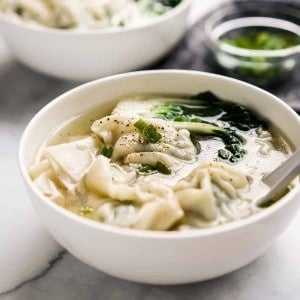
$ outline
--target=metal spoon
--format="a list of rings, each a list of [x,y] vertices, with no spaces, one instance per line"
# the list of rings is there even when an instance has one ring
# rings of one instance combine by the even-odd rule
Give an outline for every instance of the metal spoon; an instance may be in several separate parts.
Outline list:
[[[267,204],[270,200],[275,199],[282,194],[284,190],[291,182],[296,176],[300,174],[300,149],[298,149],[288,159],[277,168],[269,174],[262,179],[262,182],[271,189],[264,195],[256,200],[256,206],[263,206]]]

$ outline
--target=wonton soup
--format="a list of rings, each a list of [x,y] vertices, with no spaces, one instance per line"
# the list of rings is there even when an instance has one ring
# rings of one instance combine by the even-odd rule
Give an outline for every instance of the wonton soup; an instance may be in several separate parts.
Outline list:
[[[292,150],[286,140],[277,130],[243,106],[218,99],[212,92],[205,92],[192,97],[156,95],[135,95],[122,98],[109,115],[104,116],[100,109],[69,120],[50,135],[41,147],[34,163],[29,169],[30,176],[39,190],[50,200],[67,209],[86,218],[112,225],[144,230],[185,230],[211,227],[245,218],[263,209],[256,206],[254,199],[265,192],[266,188],[261,181],[262,177],[277,167],[291,155]]]

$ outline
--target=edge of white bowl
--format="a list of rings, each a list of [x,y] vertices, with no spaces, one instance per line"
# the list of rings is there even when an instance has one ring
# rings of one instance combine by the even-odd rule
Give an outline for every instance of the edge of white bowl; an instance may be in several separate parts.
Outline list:
[[[84,29],[80,30],[76,29],[64,29],[52,28],[37,24],[26,23],[26,22],[20,19],[8,16],[4,13],[0,11],[0,20],[10,24],[24,30],[24,29],[39,33],[45,33],[55,35],[61,35],[63,36],[68,35],[72,36],[93,35],[99,35],[116,34],[135,31],[154,26],[158,24],[166,21],[175,17],[182,11],[189,8],[193,1],[194,0],[182,0],[182,2],[164,14],[160,16],[149,19],[147,22],[139,24],[139,23],[123,27],[119,27],[96,29]]]
[[[287,204],[292,199],[294,195],[300,191],[300,184],[271,206],[255,214],[244,219],[238,220],[225,224],[214,227],[201,229],[196,229],[188,231],[151,231],[127,228],[119,227],[99,222],[82,217],[71,212],[66,209],[61,207],[50,200],[39,191],[34,185],[29,175],[28,170],[23,158],[24,148],[24,144],[36,120],[46,111],[57,103],[61,101],[66,97],[76,93],[82,89],[87,89],[92,86],[97,85],[98,83],[126,77],[151,74],[196,74],[208,76],[214,78],[222,78],[223,80],[235,82],[243,86],[256,89],[272,98],[276,101],[280,102],[286,110],[297,119],[300,126],[300,119],[296,112],[279,98],[271,93],[248,83],[239,80],[224,76],[205,72],[185,70],[168,69],[162,70],[138,71],[109,76],[104,78],[85,83],[66,92],[52,100],[39,111],[34,116],[27,125],[21,137],[19,145],[18,156],[19,169],[25,182],[35,195],[43,201],[58,213],[63,214],[65,218],[70,218],[85,225],[101,230],[109,231],[114,234],[124,235],[143,238],[168,239],[181,239],[219,234],[226,231],[231,231],[251,224],[263,219]]]

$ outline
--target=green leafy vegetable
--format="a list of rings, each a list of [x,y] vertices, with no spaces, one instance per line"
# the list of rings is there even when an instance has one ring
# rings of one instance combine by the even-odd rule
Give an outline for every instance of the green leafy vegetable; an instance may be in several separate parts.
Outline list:
[[[108,146],[104,146],[102,149],[101,154],[108,158],[112,158],[111,157],[113,153],[113,147]]]
[[[266,124],[264,121],[260,120],[251,112],[247,109],[241,105],[229,102],[222,101],[215,95],[211,92],[207,91],[192,97],[191,99],[197,100],[197,103],[199,103],[203,106],[205,104],[207,108],[211,108],[215,109],[215,115],[219,114],[220,112],[224,113],[217,119],[222,121],[227,122],[230,126],[235,127],[243,131],[246,131],[261,126],[266,129]]]
[[[239,129],[245,131],[261,126],[265,128],[266,126],[265,122],[260,120],[246,108],[238,104],[222,101],[215,95],[208,91],[189,98],[196,101],[193,103],[187,103],[186,99],[182,99],[182,103],[163,103],[155,105],[153,109],[154,116],[167,120],[171,120],[181,122],[203,122],[202,117],[208,117],[222,115],[217,119],[226,122],[231,126]]]
[[[223,159],[225,160],[229,160],[231,156],[231,152],[225,149],[219,149],[218,152],[218,156]]]
[[[161,3],[162,5],[174,8],[175,7],[182,1],[180,0],[156,0],[155,2]]]
[[[220,102],[220,99],[211,92],[209,91],[205,91],[207,92],[203,92],[196,94],[197,95],[191,97],[191,99],[198,100],[198,102],[210,103],[217,102],[217,103]]]
[[[180,105],[177,105],[173,103],[160,103],[156,105],[155,105],[153,109],[152,110],[156,117],[158,117],[162,118],[166,120],[172,120],[178,117],[186,117],[182,115],[184,114],[183,110]]]
[[[224,160],[228,160],[233,163],[237,162],[237,161],[241,160],[246,152],[242,147],[243,142],[243,138],[236,133],[230,128],[224,128],[211,124],[200,123],[188,122],[173,122],[172,124],[174,128],[179,129],[186,129],[193,133],[199,134],[201,136],[214,136],[218,137],[222,139],[225,145],[225,149],[218,150],[218,156]]]
[[[155,167],[148,165],[143,165],[139,168],[139,172],[142,173],[144,173],[149,175],[155,173],[157,173],[157,170],[153,168]]]
[[[183,98],[175,102],[165,102],[154,105],[151,111],[152,116],[173,122],[172,125],[177,129],[186,129],[195,135],[202,136],[213,136],[221,138],[225,144],[225,148],[218,151],[219,158],[230,161],[234,163],[243,158],[246,152],[243,148],[244,139],[238,134],[234,128],[238,129],[242,131],[247,131],[251,129],[261,127],[266,129],[267,125],[264,121],[257,118],[252,112],[241,105],[221,100],[218,96],[209,91],[205,91],[189,98],[190,99]],[[206,117],[212,117],[224,123],[224,128],[203,119]],[[194,144],[197,143],[197,139],[194,139]]]
[[[157,143],[160,139],[161,141],[162,136],[152,124],[147,124],[143,119],[139,119],[134,125],[145,139],[146,140],[151,143]]]

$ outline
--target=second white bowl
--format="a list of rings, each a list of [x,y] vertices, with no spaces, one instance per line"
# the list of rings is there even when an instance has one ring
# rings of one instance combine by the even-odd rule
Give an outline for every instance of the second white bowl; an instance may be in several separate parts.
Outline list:
[[[161,16],[154,18],[145,24],[121,28],[111,28],[100,30],[87,30],[83,31],[54,29],[38,26],[29,25],[22,21],[12,18],[0,13],[0,31],[12,52],[18,60],[33,69],[46,74],[64,79],[85,81],[123,72],[138,69],[148,65],[159,59],[165,54],[178,42],[185,32],[187,16],[192,0],[183,0],[178,6]]]

